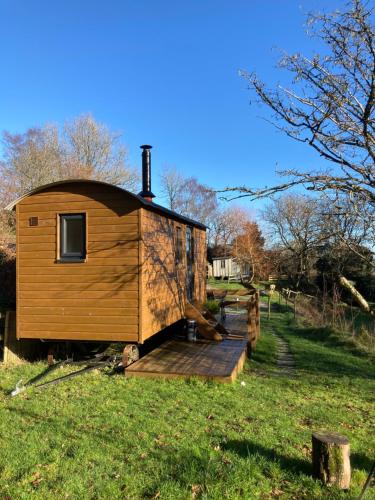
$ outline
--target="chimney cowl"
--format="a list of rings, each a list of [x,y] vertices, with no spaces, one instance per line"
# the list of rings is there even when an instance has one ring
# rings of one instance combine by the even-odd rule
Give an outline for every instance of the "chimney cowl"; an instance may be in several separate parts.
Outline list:
[[[155,196],[151,190],[151,151],[152,145],[143,145],[139,147],[142,149],[142,190],[138,195],[142,197],[147,201],[152,202],[152,200]]]

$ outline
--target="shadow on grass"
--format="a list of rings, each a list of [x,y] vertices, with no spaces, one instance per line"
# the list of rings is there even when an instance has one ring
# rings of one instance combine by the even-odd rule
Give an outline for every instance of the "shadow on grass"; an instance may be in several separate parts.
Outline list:
[[[350,459],[353,467],[360,470],[364,470],[365,472],[369,473],[374,463],[374,457],[370,457],[363,454],[357,453],[351,453]]]
[[[231,440],[221,445],[223,449],[228,451],[235,452],[239,457],[246,458],[252,455],[255,455],[263,458],[267,461],[276,462],[279,464],[281,469],[287,472],[300,473],[307,475],[311,475],[312,470],[309,462],[303,460],[282,455],[271,449],[266,448],[260,445],[247,440]]]

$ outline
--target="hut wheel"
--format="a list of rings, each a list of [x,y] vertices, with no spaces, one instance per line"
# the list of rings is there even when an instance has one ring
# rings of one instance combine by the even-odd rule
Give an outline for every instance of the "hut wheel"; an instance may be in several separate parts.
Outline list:
[[[129,344],[125,346],[123,353],[122,363],[125,368],[139,359],[139,349],[137,345],[135,344]]]

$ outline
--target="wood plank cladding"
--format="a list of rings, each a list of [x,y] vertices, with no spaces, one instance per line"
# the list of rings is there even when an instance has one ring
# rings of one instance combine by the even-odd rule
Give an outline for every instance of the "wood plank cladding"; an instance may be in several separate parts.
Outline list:
[[[137,317],[138,311],[138,307],[134,307],[112,308],[99,307],[93,306],[90,307],[83,304],[81,305],[75,305],[71,307],[51,305],[53,306],[49,307],[44,306],[42,307],[35,306],[31,307],[21,307],[19,312],[21,316],[27,316],[29,317],[37,315],[59,316],[60,318],[63,316],[77,316],[90,318],[92,316],[99,318],[106,316],[125,318],[130,317]]]
[[[91,266],[83,266],[83,263],[67,263],[66,266],[55,266],[57,260],[55,260],[48,266],[46,265],[34,267],[21,267],[19,276],[27,275],[32,276],[44,276],[44,275],[57,277],[69,275],[72,276],[89,276],[98,280],[104,279],[110,275],[114,276],[114,279],[120,279],[122,275],[127,275],[125,274],[133,275],[138,272],[138,266],[94,266],[91,261]]]
[[[140,336],[143,341],[162,329],[183,318],[186,299],[186,224],[170,218],[141,208],[141,257],[140,292],[142,297],[140,315],[141,332]],[[206,242],[205,231],[194,227],[193,231],[194,249],[194,282],[193,299],[204,302],[205,296],[206,266]],[[182,253],[178,263],[176,257],[177,247],[177,230],[179,231],[182,242]]]
[[[134,198],[111,186],[83,182],[60,184],[31,195],[20,201],[17,208],[17,338],[36,338],[64,340],[138,341],[139,319],[139,223],[138,214],[140,203]],[[58,213],[85,213],[87,226],[87,261],[76,263],[58,262]],[[29,217],[38,217],[38,226],[29,226]]]
[[[190,223],[177,215],[163,210],[154,205],[149,206],[130,194],[113,186],[88,181],[68,182],[46,187],[19,200],[16,205],[17,217],[17,337],[23,339],[142,342],[183,317],[187,291],[186,229]],[[62,262],[59,253],[59,214],[76,214],[85,214],[87,255],[80,261]],[[192,224],[194,251],[193,273],[194,277],[193,299],[201,301],[205,299],[206,264],[206,231]],[[182,243],[179,259],[176,263],[176,235],[177,228]],[[30,218],[38,219],[38,225],[30,225]]]
[[[193,231],[194,247],[195,256],[194,263],[194,295],[196,300],[201,303],[205,302],[206,298],[207,255],[206,231],[196,228],[195,227]]]

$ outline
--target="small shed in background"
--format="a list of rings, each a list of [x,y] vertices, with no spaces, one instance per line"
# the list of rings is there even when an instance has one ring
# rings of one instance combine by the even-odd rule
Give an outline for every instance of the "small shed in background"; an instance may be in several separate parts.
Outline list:
[[[234,257],[228,256],[222,257],[213,257],[213,277],[219,279],[225,279],[238,281],[249,276],[250,274],[250,265],[247,263],[241,263],[237,261]]]

